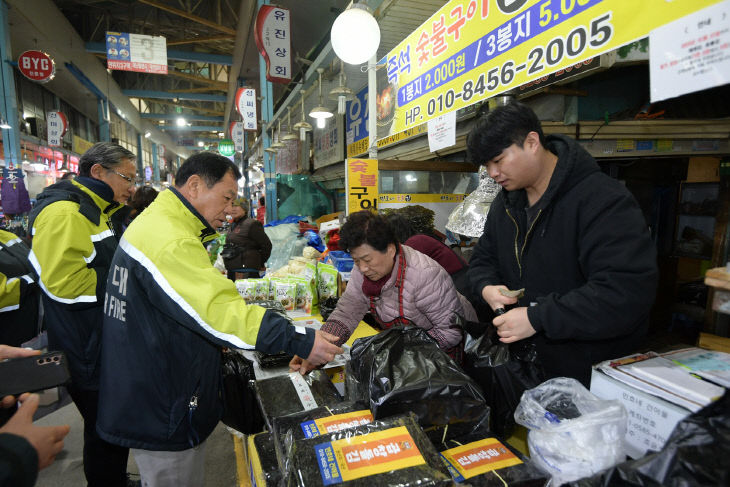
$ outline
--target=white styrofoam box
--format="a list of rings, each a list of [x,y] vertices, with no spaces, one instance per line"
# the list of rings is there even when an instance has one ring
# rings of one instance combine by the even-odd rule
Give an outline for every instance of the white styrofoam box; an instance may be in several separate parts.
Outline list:
[[[690,414],[690,411],[660,398],[644,392],[610,377],[594,368],[592,371],[590,391],[601,399],[617,399],[626,407],[628,414],[626,441],[627,454],[634,459],[644,456],[648,450],[661,450],[677,423]]]

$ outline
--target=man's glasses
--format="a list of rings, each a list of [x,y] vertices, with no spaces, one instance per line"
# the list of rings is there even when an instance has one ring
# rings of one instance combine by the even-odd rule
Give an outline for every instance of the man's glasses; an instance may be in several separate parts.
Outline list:
[[[139,178],[132,178],[117,171],[112,169],[107,169],[117,175],[128,182],[130,186],[133,186],[139,182]]]

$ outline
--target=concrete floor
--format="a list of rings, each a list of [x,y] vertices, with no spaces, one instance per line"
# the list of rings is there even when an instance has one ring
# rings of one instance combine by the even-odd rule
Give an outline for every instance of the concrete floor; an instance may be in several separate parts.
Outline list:
[[[69,424],[71,429],[64,442],[64,449],[57,457],[53,464],[40,472],[36,487],[81,487],[86,485],[82,464],[83,424],[82,419],[75,405],[71,403],[51,413],[36,421],[37,425],[52,425]],[[206,478],[205,487],[238,487],[247,483],[246,477],[241,479],[242,485],[237,478],[237,462],[234,450],[234,441],[231,434],[223,424],[219,422],[218,426],[207,440],[206,447]],[[137,467],[130,454],[128,469],[134,479],[139,479]]]

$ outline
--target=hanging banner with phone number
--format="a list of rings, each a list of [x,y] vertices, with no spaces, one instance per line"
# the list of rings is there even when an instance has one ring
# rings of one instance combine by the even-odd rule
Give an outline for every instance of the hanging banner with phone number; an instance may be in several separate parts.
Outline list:
[[[448,112],[470,105],[646,36],[653,29],[713,4],[719,0],[643,0],[636,2],[615,0],[451,0],[387,55],[386,62],[388,83],[396,93],[393,133],[397,133]]]

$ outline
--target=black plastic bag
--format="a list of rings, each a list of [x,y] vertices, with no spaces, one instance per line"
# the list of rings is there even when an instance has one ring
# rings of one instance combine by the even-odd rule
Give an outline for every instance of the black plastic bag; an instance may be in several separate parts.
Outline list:
[[[621,486],[725,486],[730,485],[730,410],[730,395],[727,391],[722,398],[684,419],[677,424],[661,451],[648,454],[642,458],[622,463],[590,478],[582,479],[569,484],[576,487]]]
[[[222,376],[224,404],[224,410],[222,420],[224,424],[245,434],[251,434],[263,431],[264,427],[264,420],[258,405],[254,388],[255,378],[253,363],[236,351],[224,350],[222,354]]]
[[[452,481],[440,456],[417,423],[413,413],[374,421],[370,423],[317,437],[293,441],[288,447],[284,481],[282,485],[306,487],[345,483],[349,486],[357,486],[368,487],[393,485],[403,487],[431,487],[452,485]],[[424,460],[400,468],[397,461],[390,464],[394,468],[373,474],[373,469],[378,467],[377,460],[406,451],[419,456]],[[367,468],[352,468],[359,463],[369,462],[368,456],[374,457],[373,465]],[[345,442],[359,446],[346,453],[339,450]],[[370,435],[379,433],[386,436],[387,440],[374,440]],[[357,473],[370,471],[369,475],[361,476]],[[391,442],[389,435],[393,435]]]
[[[320,314],[325,322],[333,311],[336,307],[338,301],[338,297],[330,297],[319,303]]]
[[[486,402],[491,409],[492,418],[491,427],[499,436],[508,437],[512,434],[515,424],[513,415],[524,391],[536,387],[545,380],[544,372],[537,355],[536,346],[532,340],[528,339],[508,344],[500,342],[495,326],[488,323],[480,325],[472,324],[464,327],[469,331],[464,350],[465,360],[464,368],[467,374],[477,382],[483,391]]]
[[[414,327],[388,329],[370,337],[356,340],[351,350],[351,358],[346,367],[346,390],[348,400],[367,402],[376,419],[412,411],[417,415],[420,425],[425,428],[436,425],[465,423],[468,428],[489,424],[489,409],[478,386],[438,345],[423,329]]]

